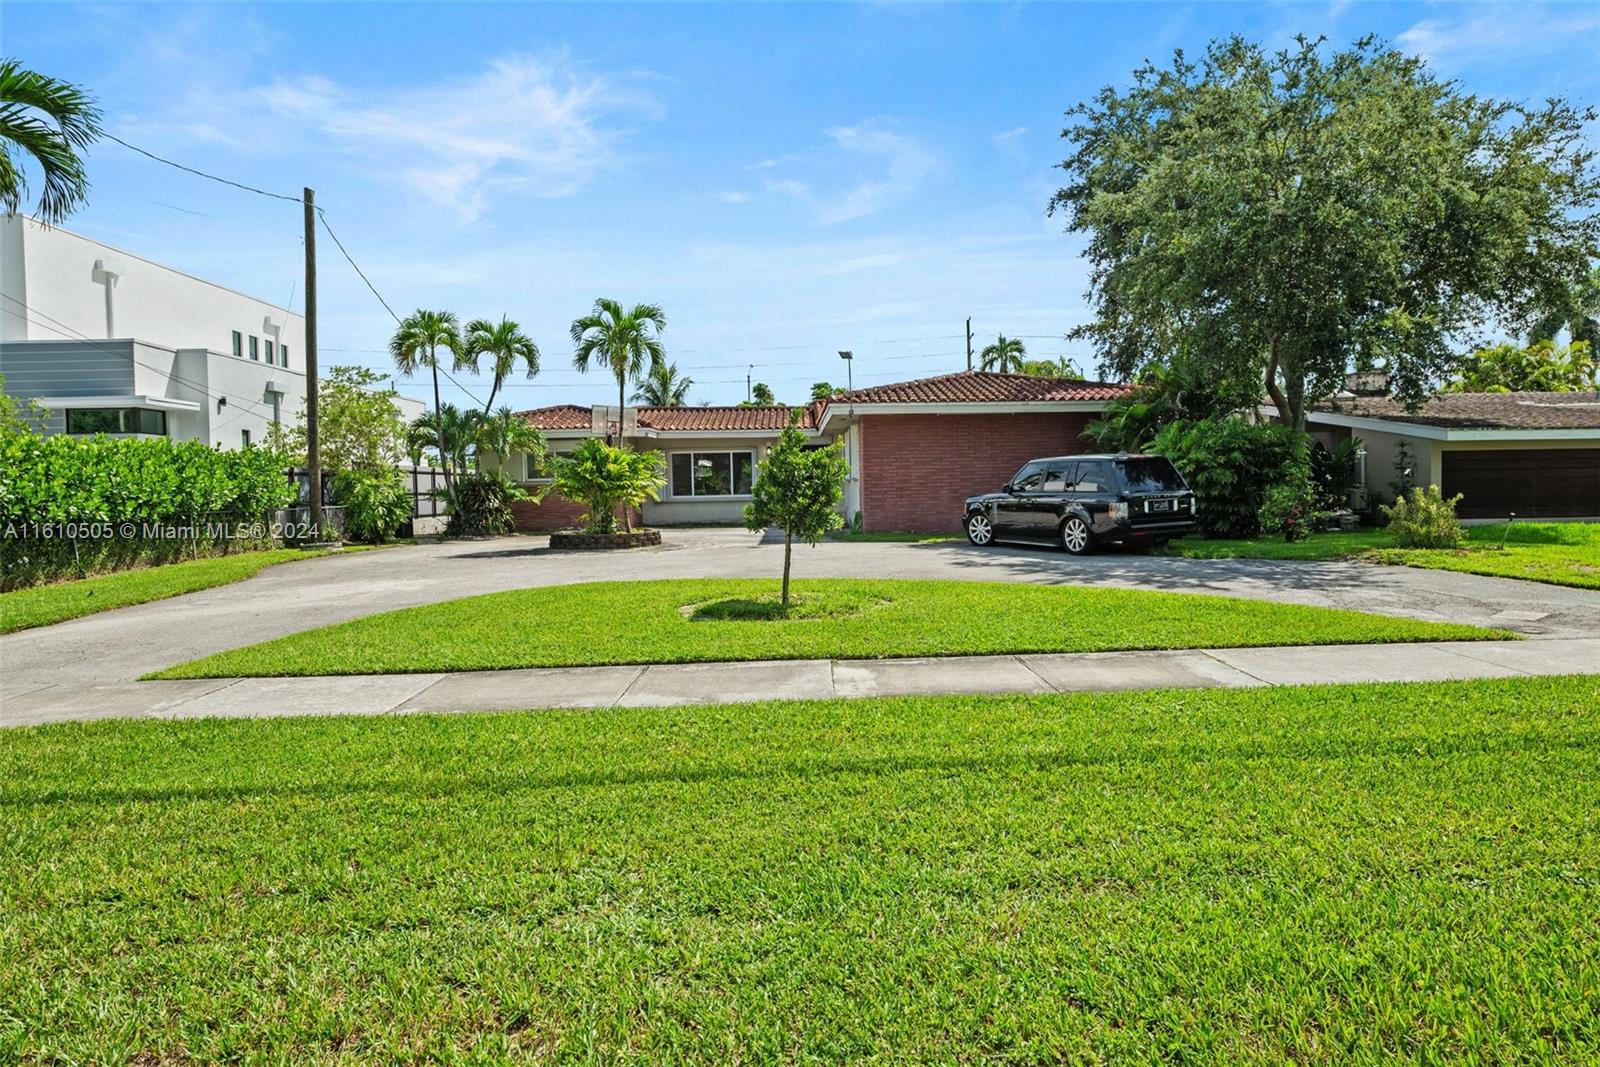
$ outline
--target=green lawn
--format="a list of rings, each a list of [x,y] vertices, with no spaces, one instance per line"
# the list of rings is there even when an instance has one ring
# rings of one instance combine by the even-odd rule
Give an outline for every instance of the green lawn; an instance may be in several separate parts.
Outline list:
[[[391,673],[579,665],[815,658],[871,658],[931,655],[1217,647],[1510,637],[1498,631],[1264,601],[1139,591],[979,582],[810,580],[794,584],[805,602],[797,617],[778,620],[737,618],[770,611],[752,600],[777,593],[776,580],[733,579],[590,583],[510,591],[384,613],[206,657],[152,675],[165,678]]]
[[[1596,1062],[1600,1054],[1600,677],[1434,684],[998,698],[912,699],[461,716],[102,722],[0,732],[0,1061],[70,1063],[503,1061],[760,1062]]]
[[[1285,543],[1280,537],[1244,540],[1188,538],[1171,543],[1163,552],[1193,558],[1254,558],[1316,560],[1362,558],[1383,563],[1515,578],[1586,588],[1600,588],[1600,523],[1515,523],[1507,534],[1506,523],[1467,527],[1465,545],[1459,550],[1395,549],[1392,536],[1385,528],[1315,534],[1300,543]]]
[[[0,634],[42,626],[112,609],[167,598],[250,578],[270,565],[330,554],[326,552],[285,548],[251,552],[126,571],[0,593]],[[347,551],[376,546],[351,546]]]

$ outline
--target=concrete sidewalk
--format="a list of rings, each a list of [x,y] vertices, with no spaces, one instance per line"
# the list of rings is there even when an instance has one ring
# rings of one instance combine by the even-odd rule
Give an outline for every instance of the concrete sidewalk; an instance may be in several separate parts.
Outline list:
[[[1460,642],[863,660],[814,660],[562,668],[422,674],[154,681],[91,686],[49,684],[9,694],[0,713],[0,727],[107,718],[275,717],[296,715],[482,711],[558,707],[659,706],[768,700],[920,695],[1034,693],[1464,679],[1600,672],[1600,637],[1511,642]]]

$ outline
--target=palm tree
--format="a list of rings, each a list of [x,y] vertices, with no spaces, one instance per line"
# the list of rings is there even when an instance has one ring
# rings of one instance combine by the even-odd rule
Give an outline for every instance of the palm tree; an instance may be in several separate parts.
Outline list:
[[[464,410],[446,402],[436,411],[424,413],[415,420],[413,426],[430,434],[430,439],[440,451],[440,462],[447,474],[454,468],[465,471],[469,464],[471,452],[477,441],[483,418],[475,409]]]
[[[1600,267],[1596,267],[1561,300],[1548,310],[1535,325],[1530,338],[1530,344],[1545,340],[1553,341],[1563,327],[1569,328],[1571,342],[1586,341],[1593,347],[1600,347]]]
[[[1008,339],[1001,333],[995,343],[989,345],[981,351],[981,368],[986,371],[998,371],[1004,373],[1021,373],[1026,354],[1023,341],[1013,338]]]
[[[86,200],[89,182],[79,153],[100,137],[100,113],[88,96],[76,86],[23,68],[15,59],[0,60],[0,208],[10,215],[17,211],[28,185],[23,168],[23,156],[30,156],[42,171],[43,186],[36,211],[37,219],[46,224],[58,224]]]
[[[679,378],[676,364],[657,362],[651,368],[639,388],[631,397],[634,402],[657,407],[680,407],[685,405],[688,391],[694,380],[688,377]]]
[[[462,345],[457,317],[451,312],[418,309],[400,323],[390,343],[390,352],[397,368],[405,377],[410,377],[421,367],[428,367],[432,374],[435,414],[441,411],[438,371],[438,349],[442,347],[452,352],[454,369],[462,368]],[[451,466],[442,436],[443,424],[435,421],[441,463],[448,484],[451,477]]]
[[[498,325],[485,319],[474,320],[467,325],[463,335],[464,345],[461,363],[477,374],[480,360],[484,355],[491,359],[492,388],[484,408],[485,416],[490,412],[494,400],[505,379],[513,372],[519,359],[525,364],[528,379],[535,377],[539,370],[539,349],[533,340],[524,334],[518,324],[503,316]]]
[[[652,369],[665,358],[659,335],[666,325],[664,313],[657,305],[638,304],[625,311],[618,302],[607,298],[596,299],[593,312],[572,322],[571,337],[575,347],[574,366],[581,371],[588,371],[592,362],[606,366],[616,378],[618,388],[619,430],[627,380],[644,377],[647,361]]]

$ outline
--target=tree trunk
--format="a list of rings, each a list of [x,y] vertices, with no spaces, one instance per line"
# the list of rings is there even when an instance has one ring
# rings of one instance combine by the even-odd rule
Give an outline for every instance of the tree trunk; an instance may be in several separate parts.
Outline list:
[[[625,374],[618,374],[619,399],[616,446],[623,447],[624,409]],[[624,502],[622,513],[624,533],[631,533],[631,524],[630,505]]]
[[[491,390],[488,397],[483,414],[486,418],[489,416],[493,401],[501,384],[497,374],[492,383]]]
[[[445,448],[444,437],[444,427],[441,408],[437,365],[436,346],[430,344],[430,365],[435,403],[434,408],[436,424],[436,442],[439,454],[439,462],[444,472],[447,489],[451,485],[452,474]]]
[[[783,607],[787,608],[790,598],[790,576],[792,535],[786,528],[785,533],[785,547],[781,602]]]
[[[1284,424],[1295,427],[1295,416],[1286,396],[1277,381],[1280,357],[1279,339],[1277,334],[1269,335],[1269,358],[1265,373],[1265,389],[1277,409],[1279,417]]]

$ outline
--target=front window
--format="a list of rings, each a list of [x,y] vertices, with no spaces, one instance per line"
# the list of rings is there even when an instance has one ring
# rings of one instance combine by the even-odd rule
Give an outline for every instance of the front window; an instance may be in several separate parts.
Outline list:
[[[255,361],[259,361],[259,339],[253,335],[248,338],[248,344],[249,358]]]
[[[1036,492],[1040,491],[1043,484],[1046,472],[1046,464],[1036,462],[1027,464],[1014,477],[1011,484],[1013,492],[1020,493]]]
[[[67,409],[65,413],[66,433],[71,434],[126,434],[167,435],[166,413],[162,411],[132,408],[110,408],[106,409]]]
[[[274,343],[270,340],[264,341],[265,362],[270,365],[274,364]]]
[[[279,365],[285,368],[289,367],[289,352],[288,348],[280,343],[279,348]]]
[[[753,482],[754,455],[751,451],[674,453],[671,458],[672,497],[743,496],[751,494]]]
[[[236,357],[242,357],[243,335],[238,331],[232,331],[232,354]]]
[[[252,444],[250,429],[241,429],[241,443],[242,447],[247,448]]]
[[[524,481],[546,483],[552,480],[552,461],[556,459],[568,459],[572,454],[570,449],[550,451],[542,456],[531,453],[524,454]]]

